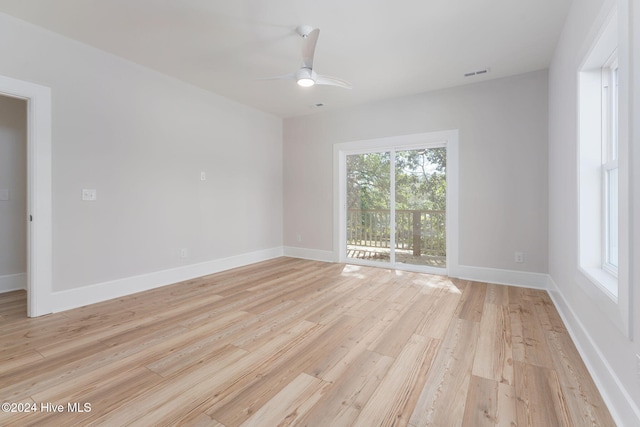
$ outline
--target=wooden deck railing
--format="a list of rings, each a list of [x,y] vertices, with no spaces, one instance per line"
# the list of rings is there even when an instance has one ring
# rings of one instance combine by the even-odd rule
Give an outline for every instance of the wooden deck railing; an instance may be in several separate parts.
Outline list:
[[[444,257],[446,253],[446,212],[438,210],[396,210],[396,249],[407,250],[412,250],[415,257],[422,255]],[[347,215],[347,244],[361,246],[377,248],[390,248],[390,210],[369,210],[349,209]]]

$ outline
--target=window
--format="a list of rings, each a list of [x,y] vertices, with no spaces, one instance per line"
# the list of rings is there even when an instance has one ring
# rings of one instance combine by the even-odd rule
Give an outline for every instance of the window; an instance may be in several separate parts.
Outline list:
[[[602,181],[604,185],[602,206],[604,210],[603,217],[603,259],[602,266],[605,271],[617,277],[618,271],[618,148],[618,67],[617,52],[614,52],[602,69],[602,118],[603,122],[602,147]]]
[[[587,278],[614,301],[618,299],[619,229],[619,160],[618,116],[619,106],[618,93],[617,21],[613,18],[606,27],[587,56],[579,73],[579,269]]]
[[[577,119],[578,141],[577,165],[578,169],[577,243],[578,255],[576,282],[582,291],[593,300],[600,311],[630,339],[632,308],[630,270],[630,155],[630,57],[629,21],[617,17],[628,17],[628,2],[613,2],[611,8],[602,10],[597,20],[600,25],[594,25],[587,38],[591,42],[577,71],[578,87]]]

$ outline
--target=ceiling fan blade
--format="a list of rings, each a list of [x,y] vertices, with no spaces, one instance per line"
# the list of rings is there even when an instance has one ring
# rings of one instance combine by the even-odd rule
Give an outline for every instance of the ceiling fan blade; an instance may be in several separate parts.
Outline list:
[[[299,70],[294,73],[281,76],[262,78],[257,80],[274,80],[278,79],[297,80],[299,85],[305,87],[313,86],[313,84],[324,85],[330,85],[350,89],[352,88],[351,83],[345,80],[330,76],[322,75],[318,75],[313,69],[315,50],[320,30],[307,25],[302,25],[296,28],[299,35],[303,37],[302,51],[303,65]]]
[[[315,83],[319,85],[331,85],[349,89],[352,89],[352,84],[345,80],[334,77],[323,75],[317,75]]]
[[[313,29],[304,39],[302,49],[303,67],[311,69],[313,68],[313,63],[315,51],[316,46],[320,30],[318,29]]]
[[[291,80],[296,79],[296,75],[295,73],[292,73],[284,75],[269,77],[258,78],[255,80]]]

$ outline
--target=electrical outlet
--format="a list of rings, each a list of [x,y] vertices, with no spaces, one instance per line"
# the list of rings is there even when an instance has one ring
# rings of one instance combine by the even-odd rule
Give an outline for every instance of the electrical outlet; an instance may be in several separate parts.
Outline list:
[[[200,174],[200,180],[202,181],[206,181],[206,173],[205,171],[201,171]]]
[[[302,238],[301,234],[297,234],[296,236],[297,242],[302,242]]]
[[[188,254],[187,250],[186,248],[182,248],[180,251],[180,257],[183,258],[187,258]]]
[[[515,252],[514,255],[514,261],[517,263],[524,263],[524,253],[522,252]]]
[[[97,199],[97,193],[95,189],[82,189],[82,200],[85,201],[96,201]]]

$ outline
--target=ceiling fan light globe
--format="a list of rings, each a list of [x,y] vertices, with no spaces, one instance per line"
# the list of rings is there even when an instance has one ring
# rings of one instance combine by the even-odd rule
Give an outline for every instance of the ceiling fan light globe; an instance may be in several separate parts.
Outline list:
[[[313,79],[304,77],[303,78],[299,78],[297,81],[298,85],[302,86],[303,87],[310,87],[314,85],[315,83],[315,81]]]

